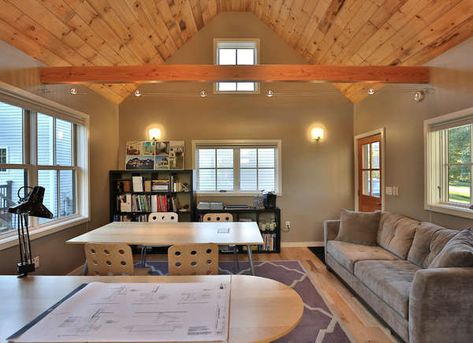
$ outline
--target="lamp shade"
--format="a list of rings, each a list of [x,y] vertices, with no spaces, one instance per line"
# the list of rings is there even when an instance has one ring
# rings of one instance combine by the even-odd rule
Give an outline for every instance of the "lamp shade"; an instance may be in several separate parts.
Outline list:
[[[54,215],[43,205],[43,201],[45,190],[45,188],[40,186],[35,186],[31,192],[28,196],[26,200],[16,205],[9,208],[8,211],[9,213],[20,214],[24,214],[35,217],[46,218],[51,219]]]

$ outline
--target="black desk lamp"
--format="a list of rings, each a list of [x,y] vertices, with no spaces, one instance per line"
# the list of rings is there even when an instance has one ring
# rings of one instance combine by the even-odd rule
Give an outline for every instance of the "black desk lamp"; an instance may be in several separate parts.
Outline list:
[[[23,277],[35,270],[35,266],[32,260],[31,245],[28,224],[28,216],[52,219],[53,215],[43,204],[45,188],[40,186],[35,186],[34,188],[25,186],[20,188],[18,191],[18,196],[20,200],[19,204],[13,206],[8,209],[9,213],[17,214],[17,226],[19,242],[20,256],[20,261],[17,265],[17,269],[18,277]],[[23,199],[20,195],[20,193],[24,188],[33,189]]]

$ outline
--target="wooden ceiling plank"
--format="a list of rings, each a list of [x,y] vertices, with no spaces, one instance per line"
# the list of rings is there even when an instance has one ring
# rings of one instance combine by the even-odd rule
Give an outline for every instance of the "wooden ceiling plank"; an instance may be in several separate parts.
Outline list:
[[[171,37],[172,37],[178,49],[184,44],[178,25],[174,19],[171,11],[166,0],[158,0],[156,4],[158,9],[159,13],[167,27]]]
[[[204,24],[206,24],[212,20],[217,14],[217,1],[215,0],[200,0],[200,2],[202,10],[202,15],[204,22]]]
[[[273,4],[271,11],[267,17],[269,21],[274,32],[279,35],[282,35],[286,22],[286,21],[290,14],[290,9],[293,0],[285,1],[284,0]]]
[[[204,26],[204,21],[203,19],[201,6],[199,0],[190,0],[190,4],[194,21],[197,29],[197,31],[203,28]]]
[[[294,0],[291,7],[290,8],[288,19],[285,23],[284,26],[282,36],[285,41],[292,46],[291,42],[290,41],[290,37],[294,32],[298,21],[302,19],[300,14],[302,10],[304,4],[304,0]]]
[[[123,99],[123,97],[118,94],[112,89],[104,85],[96,84],[92,84],[87,86],[89,88],[99,94],[103,96],[108,100],[116,104],[119,104]]]
[[[280,65],[231,66],[211,65],[188,65],[152,65],[103,67],[99,66],[71,67],[58,68],[54,67],[41,68],[41,82],[46,83],[143,83],[162,81],[219,81],[223,80],[234,81],[252,80],[257,81],[315,81],[338,82],[373,82],[396,83],[427,83],[429,79],[429,68],[423,67],[358,66],[310,65]]]
[[[296,25],[293,31],[289,36],[287,40],[290,45],[295,48],[297,47],[297,44],[304,32],[306,27],[310,24],[311,16],[315,8],[317,2],[309,0],[305,0],[303,5],[301,9],[301,13],[300,18],[297,19]]]
[[[165,23],[162,17],[160,16],[159,11],[156,5],[155,0],[142,0],[142,5],[144,14],[149,17],[149,19],[156,32],[160,37],[172,57],[172,55],[178,48]]]
[[[344,6],[345,0],[332,0],[330,5],[324,16],[322,17],[320,22],[318,26],[318,28],[322,33],[326,34],[330,29],[334,21],[338,14]]]
[[[301,36],[296,44],[297,50],[303,56],[307,51],[307,46],[312,45],[311,39],[314,35],[317,30],[318,25],[321,17],[325,12],[330,4],[330,0],[318,0],[317,4],[311,14],[310,20]],[[305,59],[310,60],[308,57]]]
[[[174,18],[177,24],[182,38],[184,42],[187,42],[198,30],[194,20],[190,4],[188,0],[181,0],[180,2],[174,1],[168,2],[169,7]]]

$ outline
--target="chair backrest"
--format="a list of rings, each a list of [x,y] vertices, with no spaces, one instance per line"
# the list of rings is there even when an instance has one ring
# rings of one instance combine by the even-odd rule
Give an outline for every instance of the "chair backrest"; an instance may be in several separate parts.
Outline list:
[[[203,220],[205,222],[233,222],[233,215],[229,213],[208,213],[204,215]]]
[[[218,275],[218,257],[219,250],[217,244],[210,243],[208,244],[197,244],[175,245],[170,247],[168,251],[168,263],[169,275]]]
[[[174,212],[154,212],[149,215],[148,220],[150,222],[156,222],[167,223],[178,222],[178,214]]]
[[[133,257],[131,249],[127,244],[104,244],[88,243],[84,246],[88,270],[88,275],[134,275],[134,270]]]

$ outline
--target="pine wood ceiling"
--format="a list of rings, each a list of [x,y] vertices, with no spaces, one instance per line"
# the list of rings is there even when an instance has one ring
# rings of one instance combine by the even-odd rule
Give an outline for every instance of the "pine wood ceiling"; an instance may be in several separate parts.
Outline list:
[[[305,58],[309,63],[318,64],[375,65],[421,65],[473,35],[473,0],[247,0],[0,0],[0,38],[49,66],[124,65],[161,64],[219,13],[225,11],[248,11],[253,13]],[[88,86],[115,103],[119,103],[136,88],[134,84],[116,85],[92,84]],[[337,88],[354,103],[366,97],[366,84],[336,84]]]

